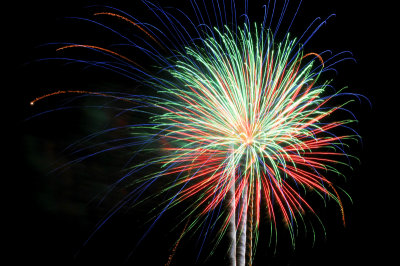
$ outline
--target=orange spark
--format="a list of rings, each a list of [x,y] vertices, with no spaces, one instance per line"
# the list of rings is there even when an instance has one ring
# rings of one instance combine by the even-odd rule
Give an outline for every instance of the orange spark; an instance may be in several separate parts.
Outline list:
[[[141,30],[142,31],[150,38],[155,42],[164,50],[166,49],[150,34],[150,33],[144,29],[139,25],[133,21],[125,17],[118,14],[113,13],[109,12],[100,12],[98,13],[93,14],[96,15],[108,15],[117,17],[130,23]]]

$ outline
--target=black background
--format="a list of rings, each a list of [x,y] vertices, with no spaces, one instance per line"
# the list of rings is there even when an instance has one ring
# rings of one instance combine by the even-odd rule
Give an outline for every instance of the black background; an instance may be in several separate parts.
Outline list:
[[[66,145],[88,132],[86,122],[93,118],[93,114],[76,111],[60,114],[54,114],[27,121],[23,120],[48,106],[30,107],[29,101],[55,88],[62,89],[73,87],[85,88],[118,82],[115,89],[130,87],[129,81],[94,71],[82,71],[81,67],[63,66],[31,61],[53,55],[53,50],[37,46],[45,43],[63,41],[107,42],[111,37],[98,31],[88,33],[89,28],[66,20],[68,16],[86,16],[85,5],[104,3],[131,12],[138,12],[142,6],[131,1],[55,1],[50,3],[39,2],[20,2],[7,8],[6,28],[3,53],[8,63],[5,72],[5,80],[10,80],[3,91],[4,121],[4,131],[11,134],[4,139],[7,149],[3,179],[12,183],[4,185],[4,205],[11,209],[2,215],[11,222],[9,228],[4,228],[9,238],[7,245],[13,266],[21,263],[63,265],[164,265],[180,231],[169,232],[170,226],[176,222],[174,214],[167,214],[132,256],[128,257],[138,239],[144,231],[142,216],[147,210],[140,209],[116,215],[82,248],[97,222],[119,196],[98,207],[89,200],[96,194],[96,187],[114,180],[110,175],[119,165],[114,162],[104,170],[92,161],[59,175],[47,175],[55,160],[64,157],[61,153]],[[304,1],[296,21],[298,35],[317,16],[324,18],[333,12],[337,15],[318,32],[308,46],[315,51],[330,49],[334,51],[350,50],[358,63],[346,62],[336,67],[339,73],[335,80],[338,87],[349,85],[351,90],[366,96],[372,101],[372,108],[365,102],[352,108],[360,122],[356,128],[363,138],[363,145],[356,145],[354,152],[361,160],[361,164],[355,164],[355,170],[348,172],[349,179],[345,186],[355,203],[345,202],[347,226],[343,227],[336,217],[339,213],[332,204],[324,214],[327,218],[327,240],[318,240],[313,248],[307,239],[300,239],[300,246],[294,251],[286,247],[284,239],[276,254],[261,243],[254,265],[387,265],[393,256],[398,228],[396,214],[396,183],[399,175],[396,166],[397,132],[396,106],[393,102],[396,97],[396,63],[397,51],[393,44],[398,33],[393,7],[378,3],[368,4],[364,1]],[[195,254],[195,239],[183,238],[171,265],[191,265]],[[215,255],[206,265],[223,265],[223,252],[219,249]],[[173,4],[187,10],[189,4]],[[105,162],[108,158],[99,158],[100,162]]]

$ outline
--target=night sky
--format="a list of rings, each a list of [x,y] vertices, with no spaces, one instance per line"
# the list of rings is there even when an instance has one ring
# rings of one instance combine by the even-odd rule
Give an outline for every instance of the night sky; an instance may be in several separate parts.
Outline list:
[[[12,95],[3,99],[9,107],[3,114],[12,120],[3,127],[12,134],[4,140],[11,148],[6,159],[6,167],[11,167],[11,171],[4,171],[3,177],[12,183],[4,187],[6,198],[4,202],[12,210],[3,216],[11,222],[9,228],[4,228],[9,238],[11,265],[35,264],[71,265],[165,265],[184,224],[174,229],[183,206],[165,214],[139,246],[135,245],[149,227],[147,212],[156,202],[148,202],[138,207],[118,212],[85,244],[99,220],[128,192],[120,188],[101,201],[101,192],[120,176],[126,157],[125,151],[103,154],[58,172],[49,173],[55,168],[75,158],[63,152],[67,146],[80,138],[109,126],[128,124],[130,118],[125,115],[111,120],[115,112],[104,110],[76,109],[53,112],[33,119],[25,120],[38,112],[56,108],[62,98],[49,99],[33,107],[29,106],[30,101],[52,90],[72,89],[98,89],[120,91],[136,87],[130,80],[95,68],[86,69],[81,65],[66,65],[61,62],[39,62],[34,60],[54,56],[54,46],[40,46],[51,42],[80,42],[100,45],[112,43],[112,35],[88,24],[66,19],[75,16],[87,17],[91,14],[84,7],[93,4],[106,4],[143,17],[144,7],[134,1],[55,1],[51,3],[22,1],[3,11],[12,14],[7,24],[10,35],[3,43],[6,47],[2,52],[12,57],[8,68],[13,72],[5,77],[12,80],[6,89]],[[327,238],[323,239],[321,230],[317,230],[317,241],[312,247],[312,236],[299,236],[296,250],[292,250],[284,227],[280,228],[277,252],[267,246],[268,230],[261,225],[259,245],[254,265],[387,265],[393,255],[398,230],[397,209],[391,206],[398,200],[394,191],[399,174],[396,170],[396,156],[391,157],[391,150],[397,150],[397,120],[389,116],[396,114],[391,103],[398,89],[394,84],[397,52],[392,46],[398,30],[393,23],[396,17],[391,14],[393,7],[380,5],[380,1],[367,5],[362,1],[306,1],[302,5],[293,27],[296,36],[302,33],[314,18],[337,14],[314,37],[307,47],[314,52],[330,49],[336,52],[347,50],[352,52],[357,62],[349,61],[337,64],[338,75],[332,76],[336,87],[349,86],[349,91],[363,94],[372,101],[372,109],[365,100],[350,107],[360,122],[354,127],[364,139],[362,145],[353,142],[352,154],[360,158],[361,163],[353,162],[354,171],[344,170],[348,182],[338,181],[351,196],[354,202],[344,199],[347,226],[341,225],[340,212],[335,204],[329,204],[325,210],[316,198],[315,205],[326,226]],[[199,246],[199,235],[183,237],[170,265],[195,265]],[[224,242],[209,260],[204,261],[204,254],[200,256],[197,265],[225,265]],[[264,11],[253,7],[262,5],[262,0],[250,3],[261,20]],[[190,10],[190,4],[175,4],[183,10]],[[297,7],[296,1],[291,1],[291,9]],[[88,100],[82,104],[97,104]]]

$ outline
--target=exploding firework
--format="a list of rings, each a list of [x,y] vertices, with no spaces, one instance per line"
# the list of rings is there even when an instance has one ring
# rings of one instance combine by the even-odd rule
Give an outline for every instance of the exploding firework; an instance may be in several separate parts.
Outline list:
[[[107,61],[75,59],[66,57],[57,59],[79,62],[113,71],[140,83],[143,87],[152,89],[156,94],[142,92],[137,94],[72,90],[51,92],[32,101],[31,106],[47,97],[65,94],[80,94],[106,98],[129,105],[124,111],[142,114],[148,122],[109,129],[96,135],[127,128],[131,130],[130,137],[116,140],[125,143],[78,158],[74,163],[107,151],[131,147],[139,154],[148,153],[150,158],[129,166],[127,173],[111,187],[129,182],[130,191],[99,224],[95,232],[115,213],[123,207],[146,201],[145,192],[156,183],[162,183],[163,187],[156,196],[166,195],[149,229],[149,231],[165,212],[183,202],[188,206],[181,215],[185,228],[178,241],[189,231],[218,231],[211,253],[226,236],[232,241],[228,252],[231,265],[251,265],[259,236],[259,227],[266,221],[271,224],[271,238],[277,242],[277,225],[281,220],[286,225],[294,247],[296,233],[301,224],[306,225],[304,215],[311,214],[320,219],[304,195],[309,190],[321,196],[323,201],[333,199],[339,206],[344,224],[345,220],[340,192],[329,179],[331,173],[341,174],[336,165],[347,164],[349,156],[345,151],[347,140],[359,137],[349,126],[355,119],[335,119],[335,113],[346,111],[345,107],[352,99],[340,102],[340,96],[358,95],[333,90],[330,80],[323,79],[323,74],[338,62],[347,59],[347,53],[332,55],[328,52],[318,53],[305,51],[305,45],[324,22],[319,24],[299,38],[291,36],[289,29],[281,40],[277,40],[277,28],[274,32],[267,23],[268,13],[274,14],[272,1],[266,8],[263,22],[250,22],[248,18],[240,25],[232,8],[231,21],[220,1],[214,3],[221,6],[219,24],[206,26],[197,3],[191,1],[198,19],[198,26],[186,16],[195,33],[191,35],[182,22],[170,13],[147,1],[143,1],[168,28],[168,35],[156,27],[142,22],[118,9],[105,6],[105,11],[92,13],[95,18],[108,17],[129,25],[141,34],[140,41],[133,40],[94,19],[84,19],[105,28],[150,58],[159,71],[149,71],[147,66],[137,62],[121,52],[94,45],[69,43],[58,46],[57,52],[62,53],[76,49],[87,49],[106,57]]]

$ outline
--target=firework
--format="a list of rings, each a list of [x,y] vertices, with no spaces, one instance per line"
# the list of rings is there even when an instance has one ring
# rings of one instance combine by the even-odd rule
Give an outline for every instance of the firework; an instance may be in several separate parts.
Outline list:
[[[194,28],[197,35],[193,37],[173,15],[148,2],[143,1],[159,19],[170,25],[168,34],[180,41],[172,41],[156,27],[143,23],[116,8],[109,8],[104,12],[94,12],[95,17],[109,16],[133,27],[144,35],[142,42],[136,42],[94,20],[87,20],[102,26],[116,34],[130,45],[149,56],[161,71],[155,73],[122,53],[94,45],[69,43],[57,48],[57,52],[62,53],[74,49],[89,49],[111,59],[106,61],[92,61],[68,58],[62,59],[101,67],[124,75],[156,91],[156,95],[120,93],[90,92],[78,90],[53,92],[35,99],[32,104],[47,97],[67,93],[76,93],[121,100],[133,105],[128,111],[144,113],[149,116],[148,123],[131,126],[132,132],[128,143],[115,148],[131,146],[152,155],[150,159],[130,166],[128,172],[113,187],[124,182],[130,182],[131,191],[99,224],[95,232],[117,211],[123,206],[145,201],[141,196],[154,182],[163,182],[164,188],[159,192],[168,195],[149,230],[165,211],[187,201],[189,206],[182,215],[182,221],[187,221],[184,232],[207,227],[206,231],[218,229],[213,251],[225,236],[229,236],[232,242],[228,252],[232,265],[251,264],[258,239],[259,227],[267,220],[271,225],[271,238],[277,240],[277,225],[280,220],[286,225],[294,247],[296,232],[301,224],[305,224],[303,216],[310,213],[319,218],[304,196],[308,189],[321,196],[322,200],[333,199],[339,206],[344,224],[345,220],[342,201],[337,190],[329,178],[330,173],[341,174],[335,165],[345,164],[348,157],[343,148],[347,140],[359,138],[351,129],[345,135],[341,129],[347,129],[354,119],[334,120],[334,114],[342,110],[351,100],[339,103],[332,100],[339,96],[352,95],[341,91],[333,92],[330,80],[324,80],[323,73],[339,61],[346,59],[337,55],[332,56],[325,53],[305,52],[304,45],[324,22],[317,25],[309,37],[294,38],[287,32],[281,40],[276,40],[276,32],[266,25],[266,14],[263,23],[250,23],[248,19],[241,25],[236,20],[236,13],[232,12],[232,23],[228,23],[225,8],[216,27],[208,27],[204,30],[204,22],[196,2],[191,2],[198,17],[200,26]],[[133,176],[146,168],[152,168],[139,178]],[[184,237],[182,232],[177,243]],[[85,157],[95,156],[98,152]]]

